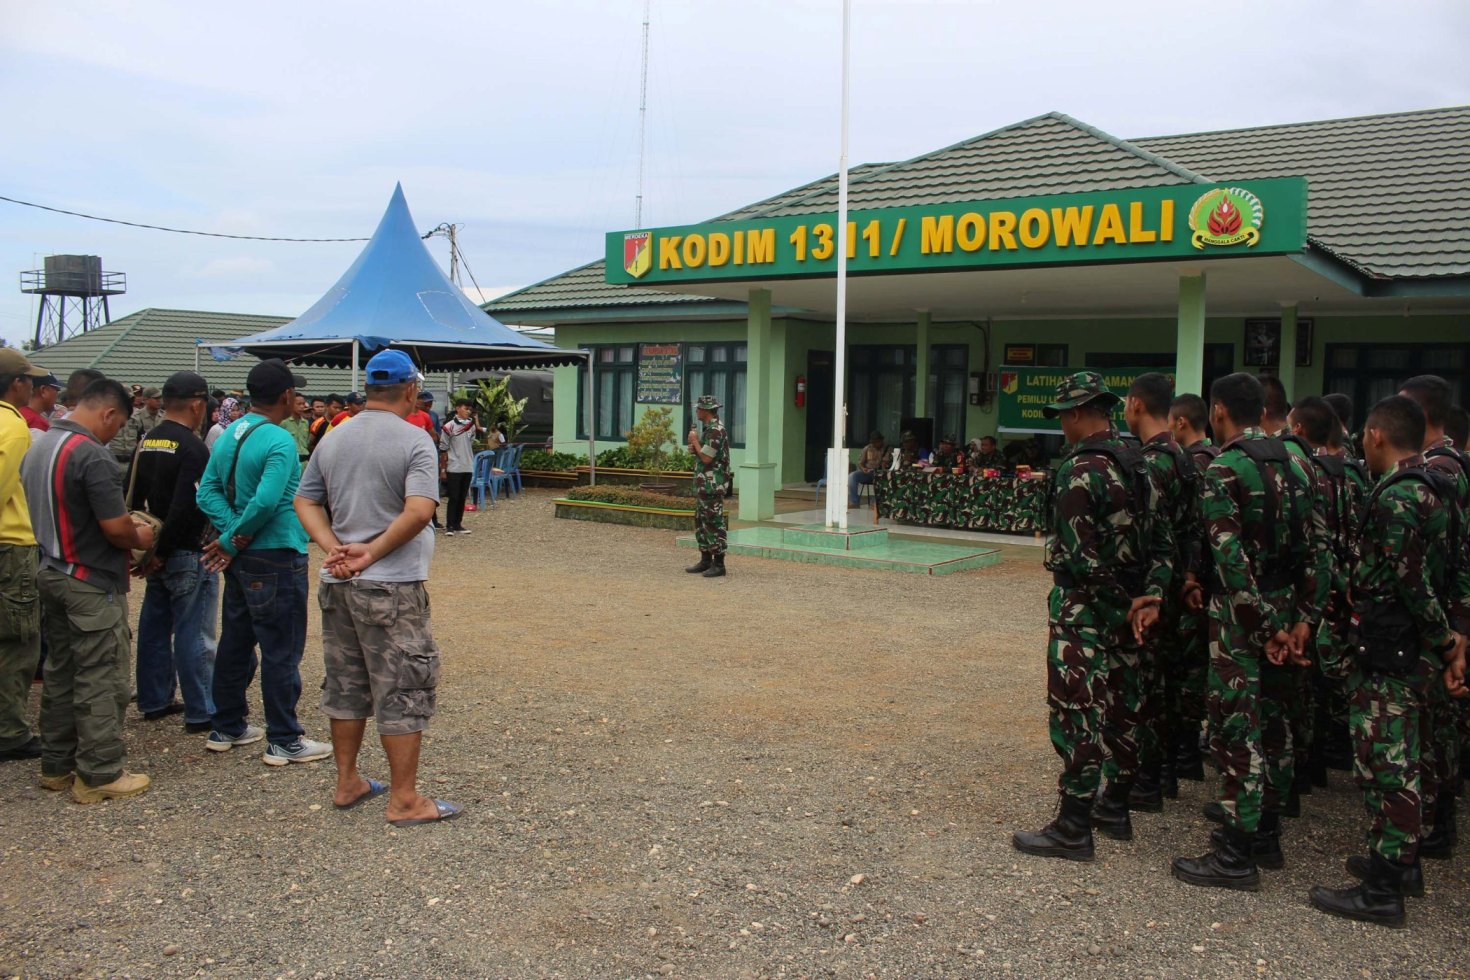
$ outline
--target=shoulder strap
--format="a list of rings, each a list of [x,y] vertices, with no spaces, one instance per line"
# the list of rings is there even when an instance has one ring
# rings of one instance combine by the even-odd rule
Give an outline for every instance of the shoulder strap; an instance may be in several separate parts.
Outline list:
[[[1259,465],[1263,463],[1274,462],[1284,463],[1289,462],[1291,454],[1283,442],[1279,439],[1269,437],[1257,439],[1244,439],[1235,442],[1221,451],[1236,450],[1242,452]]]
[[[232,459],[225,487],[225,495],[232,508],[237,505],[236,496],[236,474],[241,450],[244,444],[256,430],[273,423],[264,419],[259,423],[248,427],[236,443],[236,451]]]
[[[1346,463],[1345,458],[1331,455],[1313,455],[1311,458],[1314,464],[1330,477],[1335,480],[1341,480],[1346,474]]]
[[[1450,446],[1441,445],[1432,448],[1424,453],[1425,459],[1440,458],[1450,458],[1457,462],[1464,473],[1470,477],[1470,457],[1461,451]]]
[[[1104,456],[1112,461],[1122,472],[1129,492],[1129,510],[1136,515],[1145,515],[1149,506],[1147,489],[1149,477],[1147,460],[1140,449],[1126,443],[1116,445],[1090,444],[1077,447],[1071,455],[1075,457],[1090,453]]]
[[[1417,480],[1427,485],[1441,502],[1453,497],[1453,481],[1445,474],[1436,471],[1432,468],[1415,466],[1400,470],[1382,479],[1373,490],[1369,499],[1369,505],[1375,504],[1385,491],[1396,484],[1410,480]]]
[[[1192,455],[1185,451],[1175,442],[1154,443],[1150,442],[1144,445],[1144,453],[1151,451],[1160,452],[1169,455],[1176,471],[1182,482],[1188,487],[1193,487],[1198,481],[1200,473]]]

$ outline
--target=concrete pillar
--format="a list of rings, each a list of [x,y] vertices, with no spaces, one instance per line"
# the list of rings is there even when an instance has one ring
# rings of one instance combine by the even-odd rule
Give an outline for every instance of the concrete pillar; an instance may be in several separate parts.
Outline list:
[[[770,291],[754,288],[748,292],[746,436],[744,461],[739,468],[738,518],[747,521],[767,520],[773,517],[776,471],[771,423],[773,398],[781,396],[773,372],[773,345]]]
[[[1298,306],[1294,303],[1282,303],[1281,320],[1278,377],[1285,389],[1289,403],[1295,396],[1295,366],[1298,326]]]
[[[1203,380],[1206,311],[1205,290],[1205,274],[1201,272],[1196,275],[1181,275],[1179,282],[1175,383],[1176,393],[1196,393],[1208,399],[1208,392],[1202,392]]]
[[[930,371],[930,335],[931,315],[928,310],[918,311],[916,323],[916,365],[914,417],[927,417],[928,403],[928,391]]]

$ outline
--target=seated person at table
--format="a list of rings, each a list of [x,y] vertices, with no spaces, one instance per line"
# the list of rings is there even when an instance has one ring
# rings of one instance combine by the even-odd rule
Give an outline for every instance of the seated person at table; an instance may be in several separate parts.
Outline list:
[[[1034,469],[1045,468],[1047,461],[1039,443],[1034,437],[1029,439],[1011,442],[1005,447],[1004,456],[1009,467],[1024,465],[1029,466]]]
[[[998,450],[996,439],[992,436],[987,436],[980,439],[971,441],[971,465],[978,469],[1007,469],[1007,462],[1005,456]]]
[[[943,469],[949,469],[958,465],[959,455],[956,448],[956,437],[952,435],[946,435],[941,438],[938,447],[932,455],[930,460],[931,464]]]
[[[901,436],[900,448],[901,452],[901,463],[906,466],[919,462],[923,462],[929,459],[929,450],[921,449],[918,445],[917,436],[911,431],[904,431]]]
[[[872,431],[870,435],[869,443],[862,450],[855,470],[849,475],[848,492],[848,502],[850,507],[857,507],[859,503],[859,487],[863,484],[871,484],[878,469],[886,467],[889,454],[885,447],[884,435],[878,431]]]

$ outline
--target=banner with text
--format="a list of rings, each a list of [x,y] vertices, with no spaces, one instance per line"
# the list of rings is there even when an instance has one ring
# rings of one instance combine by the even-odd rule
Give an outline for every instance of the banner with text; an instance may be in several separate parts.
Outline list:
[[[683,400],[682,363],[682,347],[678,344],[645,344],[639,346],[636,401],[642,404],[681,405]]]
[[[1044,368],[1021,367],[1000,369],[997,390],[997,412],[998,428],[1001,432],[1061,435],[1061,428],[1059,419],[1048,419],[1043,415],[1042,408],[1055,401],[1058,385],[1078,370],[1071,368]],[[1101,373],[1110,389],[1121,398],[1125,396],[1134,379],[1143,374],[1161,370],[1148,367],[1096,368]],[[1120,401],[1113,414],[1120,431],[1127,431]],[[1172,371],[1163,371],[1168,375],[1172,377]]]

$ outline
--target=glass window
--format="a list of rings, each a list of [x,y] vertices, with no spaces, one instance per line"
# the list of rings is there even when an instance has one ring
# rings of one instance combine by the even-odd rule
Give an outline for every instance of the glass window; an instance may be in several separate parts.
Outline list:
[[[931,348],[931,366],[927,412],[935,420],[936,428],[935,441],[944,435],[954,434],[962,445],[965,440],[965,422],[968,399],[967,387],[969,346],[961,344],[937,345]]]
[[[595,438],[606,441],[622,441],[632,424],[636,379],[636,345],[625,346],[593,348],[593,359],[596,366],[594,381],[596,403]],[[579,439],[587,439],[585,402],[586,392],[586,366],[578,371],[577,420],[577,435]]]
[[[849,348],[851,367],[848,380],[849,399],[847,442],[850,446],[865,444],[872,430],[881,431],[890,442],[895,442],[903,420],[913,415],[915,378],[914,364],[916,348],[911,345],[861,345]]]
[[[700,394],[713,394],[722,404],[720,416],[725,423],[732,447],[743,447],[745,443],[746,388],[747,382],[746,344],[710,344],[689,347],[691,354],[685,371],[686,413],[686,429],[696,423],[695,404]],[[698,357],[693,356],[697,349]]]
[[[1417,374],[1428,373],[1440,375],[1450,382],[1456,402],[1463,404],[1470,400],[1470,359],[1463,344],[1329,344],[1325,348],[1323,391],[1347,394],[1354,402],[1354,427],[1359,427],[1374,404],[1382,398],[1397,392],[1404,381]]]

